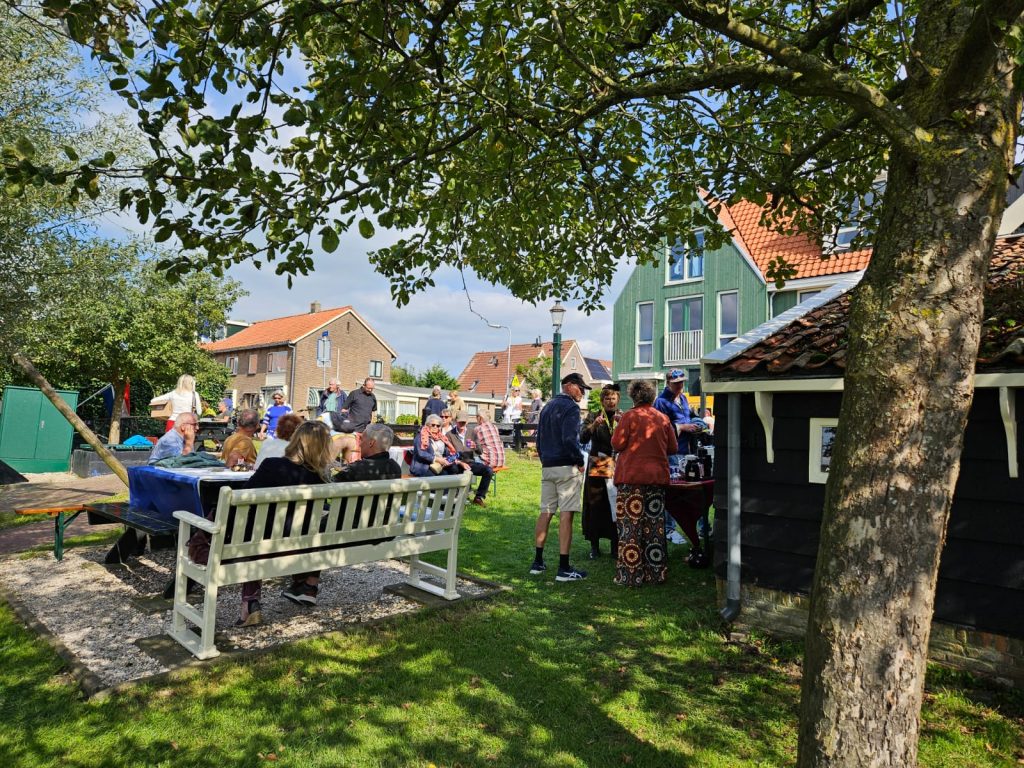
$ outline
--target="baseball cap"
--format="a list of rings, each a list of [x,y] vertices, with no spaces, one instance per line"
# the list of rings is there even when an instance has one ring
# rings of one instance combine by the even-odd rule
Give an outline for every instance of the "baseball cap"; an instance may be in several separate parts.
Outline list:
[[[561,383],[562,385],[569,384],[574,384],[585,390],[591,389],[591,387],[587,384],[579,373],[573,372],[562,378]]]
[[[681,369],[672,369],[668,374],[668,383],[675,383],[686,380],[686,372]]]

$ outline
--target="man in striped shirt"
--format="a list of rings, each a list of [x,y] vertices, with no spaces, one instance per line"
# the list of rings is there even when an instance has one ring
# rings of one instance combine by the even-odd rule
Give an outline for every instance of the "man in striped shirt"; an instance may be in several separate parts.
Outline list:
[[[497,426],[482,413],[476,415],[477,426],[472,437],[475,443],[475,449],[480,455],[482,462],[493,469],[505,465],[505,456],[504,447]]]

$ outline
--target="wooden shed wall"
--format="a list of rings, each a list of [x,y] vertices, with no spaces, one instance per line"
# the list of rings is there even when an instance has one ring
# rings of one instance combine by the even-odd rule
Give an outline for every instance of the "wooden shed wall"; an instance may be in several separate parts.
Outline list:
[[[961,467],[940,567],[934,618],[941,621],[1024,638],[1024,480],[1008,476],[1005,435],[999,415],[997,390],[979,389],[969,418]],[[810,592],[818,547],[825,486],[807,482],[809,418],[838,417],[841,395],[821,393],[775,394],[773,402],[775,463],[766,463],[765,434],[754,408],[752,395],[743,395],[741,416],[742,522],[743,579],[745,583],[792,592]],[[726,474],[728,411],[723,397],[716,411],[716,507],[722,520],[727,513]],[[716,573],[725,578],[726,525],[716,525]],[[1024,428],[1018,423],[1018,456],[1024,456]],[[1024,396],[1018,393],[1017,414],[1024,414]],[[885,414],[879,414],[878,429],[885,429]]]

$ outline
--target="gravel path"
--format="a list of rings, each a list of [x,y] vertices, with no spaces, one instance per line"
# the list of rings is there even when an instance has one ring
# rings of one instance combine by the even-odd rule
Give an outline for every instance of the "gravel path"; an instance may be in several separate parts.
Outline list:
[[[50,555],[0,560],[0,585],[35,616],[106,687],[151,676],[192,660],[182,648],[177,663],[165,653],[152,655],[147,649],[166,643],[171,618],[170,603],[157,598],[174,573],[174,550],[165,550],[147,554],[127,566],[103,566],[106,547],[71,549],[59,563]],[[250,628],[235,628],[240,599],[240,586],[222,588],[218,593],[217,644],[221,651],[262,649],[335,630],[354,623],[416,611],[420,603],[382,592],[385,586],[402,582],[408,569],[396,560],[328,570],[323,575],[318,606],[308,610],[280,597],[287,580],[265,581],[263,591],[263,625]],[[460,579],[457,590],[467,598],[494,591],[491,587]]]

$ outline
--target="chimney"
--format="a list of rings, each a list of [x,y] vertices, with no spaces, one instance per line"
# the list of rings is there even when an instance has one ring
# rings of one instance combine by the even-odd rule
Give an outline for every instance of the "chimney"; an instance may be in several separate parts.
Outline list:
[[[321,305],[319,301],[313,301],[310,306],[310,313],[317,313],[321,311]]]

